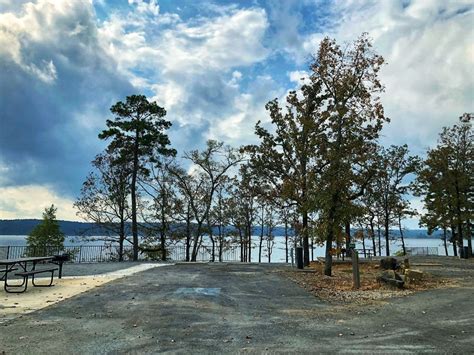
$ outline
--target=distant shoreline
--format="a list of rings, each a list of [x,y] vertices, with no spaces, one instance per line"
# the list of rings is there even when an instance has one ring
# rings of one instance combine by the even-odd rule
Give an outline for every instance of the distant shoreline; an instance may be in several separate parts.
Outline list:
[[[91,222],[84,222],[59,220],[60,229],[65,235],[72,236],[106,236],[111,235],[102,228]],[[35,226],[42,221],[38,219],[26,219],[4,220],[0,220],[0,236],[5,235],[13,236],[14,235],[28,235]],[[406,229],[404,232],[404,237],[409,239],[418,238],[442,238],[442,231],[436,231],[430,237],[427,233],[427,229]],[[284,226],[279,226],[274,229],[273,235],[278,236],[284,236]],[[253,229],[253,235],[258,236],[260,233],[260,226],[255,225]],[[399,235],[398,230],[394,229],[390,231],[391,235],[396,239]],[[292,236],[293,232],[290,228],[289,235]],[[130,227],[130,222],[126,224]],[[355,232],[354,228],[351,232]],[[227,228],[232,229],[232,227]]]

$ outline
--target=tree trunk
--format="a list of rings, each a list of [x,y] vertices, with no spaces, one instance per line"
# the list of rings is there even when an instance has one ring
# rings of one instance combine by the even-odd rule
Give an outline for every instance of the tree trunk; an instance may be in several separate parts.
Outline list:
[[[377,223],[378,239],[378,244],[379,256],[382,256],[381,247],[381,230],[379,222]]]
[[[188,262],[190,261],[190,252],[191,236],[189,233],[186,237],[185,255],[185,259],[187,263]]]
[[[285,220],[285,227],[284,231],[285,235],[285,252],[286,257],[285,259],[287,264],[289,259],[288,250],[288,223],[286,219]]]
[[[241,262],[244,262],[244,251],[243,253],[244,245],[243,241],[242,232],[240,228],[238,229],[239,231],[239,240],[241,252],[240,259]]]
[[[324,274],[327,276],[332,276],[332,256],[331,251],[334,238],[334,232],[335,224],[334,219],[336,211],[336,203],[338,199],[337,193],[332,198],[332,206],[329,211],[328,216],[328,222],[327,229],[328,227],[326,241],[325,263]]]
[[[133,247],[133,260],[136,261],[138,260],[138,228],[137,224],[136,187],[137,176],[139,167],[138,152],[139,149],[138,144],[139,134],[137,129],[136,134],[134,148],[133,168],[132,175],[131,185],[131,189],[132,225]]]
[[[473,256],[472,255],[472,239],[470,234],[471,233],[467,234],[467,243],[468,245],[469,257]]]
[[[370,221],[370,227],[372,243],[374,256],[377,256],[376,249],[375,233],[373,221],[373,218],[371,218]]]
[[[186,262],[189,262],[190,260],[190,256],[191,236],[191,226],[190,215],[189,204],[188,207],[186,217],[186,237],[185,256]]]
[[[215,240],[213,236],[211,234],[210,236],[212,248],[211,246],[211,262],[215,262]]]
[[[267,241],[267,247],[268,259],[268,263],[271,263],[271,248],[270,243],[271,243],[270,239],[269,239]],[[269,236],[268,236],[268,238],[271,238]]]
[[[405,245],[403,232],[402,227],[401,221],[401,217],[399,214],[398,218],[398,222],[400,235],[402,243],[403,254],[405,257],[406,253],[406,249]]]
[[[258,262],[261,263],[262,246],[264,233],[264,207],[262,204],[261,217],[261,230],[259,244],[259,253]]]
[[[456,207],[457,227],[457,231],[460,249],[462,249],[464,245],[463,231],[462,224],[461,214],[460,199],[460,195],[458,183],[457,178],[455,182],[456,194]]]
[[[386,256],[390,256],[390,252],[389,237],[389,217],[390,216],[386,215],[384,220],[384,224],[385,232],[384,230],[385,235],[386,247]]]
[[[223,233],[223,228],[220,224],[219,226],[219,252],[218,250],[219,256],[219,262],[221,262],[223,261],[222,257],[223,253],[223,238],[224,240]]]
[[[122,262],[123,260],[123,252],[125,236],[125,224],[123,216],[122,216],[120,220],[120,226],[119,245],[119,262]]]
[[[333,239],[334,235],[333,234],[333,229],[332,225],[328,226],[329,229],[327,235],[326,241],[325,262],[325,266],[324,273],[327,277],[332,275],[332,256],[331,252]]]
[[[307,211],[304,211],[302,215],[302,219],[303,237],[303,258],[304,266],[309,266],[310,260],[309,255],[309,251],[308,222],[308,215]]]
[[[248,262],[252,262],[251,256],[252,254],[252,228],[250,224],[247,228],[248,230]]]
[[[191,259],[192,262],[196,262],[197,258],[198,251],[202,240],[202,234],[201,236],[202,230],[202,221],[200,221],[199,223],[198,221],[197,231],[195,236],[193,240],[192,252]]]
[[[161,214],[161,225],[160,238],[161,258],[162,262],[167,260],[166,241],[166,234],[167,230],[166,225],[166,217],[165,208],[166,198],[164,193],[162,193]]]
[[[457,239],[456,230],[454,226],[451,226],[452,241],[453,251],[454,256],[458,256],[457,249]]]
[[[350,250],[351,237],[350,230],[350,222],[346,222],[345,225],[345,230],[346,244],[345,249],[346,247],[346,253],[349,249]]]
[[[447,234],[446,227],[443,227],[443,238],[445,253],[447,257],[448,255],[447,238]]]

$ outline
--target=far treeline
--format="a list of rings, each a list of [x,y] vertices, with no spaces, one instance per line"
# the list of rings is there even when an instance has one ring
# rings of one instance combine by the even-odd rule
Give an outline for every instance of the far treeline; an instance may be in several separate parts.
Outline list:
[[[351,44],[339,45],[330,37],[323,40],[309,67],[310,73],[299,89],[288,94],[284,104],[275,99],[265,105],[271,120],[257,123],[255,130],[259,144],[232,148],[223,142],[208,140],[204,149],[188,151],[179,156],[172,147],[166,132],[172,124],[164,118],[167,112],[155,102],[149,102],[144,95],[132,95],[110,107],[115,119],[106,121],[107,128],[98,136],[110,145],[92,161],[93,170],[85,181],[75,206],[83,219],[94,222],[117,236],[119,259],[123,258],[124,242],[133,244],[133,260],[137,259],[140,251],[153,247],[160,251],[162,259],[167,259],[167,248],[177,241],[185,241],[186,261],[195,261],[205,236],[212,244],[212,260],[222,260],[222,252],[231,244],[240,245],[242,262],[251,260],[254,226],[261,226],[258,240],[260,261],[263,243],[271,250],[276,225],[283,226],[288,241],[288,230],[295,230],[296,240],[303,245],[305,266],[310,262],[310,243],[325,244],[325,275],[331,275],[333,257],[357,238],[367,240],[374,255],[382,255],[381,243],[384,239],[386,255],[390,255],[389,242],[391,228],[397,228],[405,251],[402,220],[418,213],[410,207],[409,196],[416,195],[423,199],[426,212],[419,220],[431,232],[442,229],[445,242],[450,241],[456,253],[466,240],[471,251],[473,196],[473,139],[470,114],[465,114],[457,125],[442,129],[437,147],[428,150],[426,159],[410,155],[407,145],[385,147],[379,146],[378,139],[383,125],[389,122],[380,100],[384,87],[379,80],[379,72],[385,60],[373,51],[369,35],[363,34]]]

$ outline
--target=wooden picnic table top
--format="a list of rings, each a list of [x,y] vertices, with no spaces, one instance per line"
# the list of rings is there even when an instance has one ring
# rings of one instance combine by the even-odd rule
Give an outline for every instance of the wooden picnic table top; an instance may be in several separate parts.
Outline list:
[[[29,257],[10,259],[0,259],[0,265],[13,265],[19,263],[37,262],[40,261],[53,260],[55,256],[45,256],[43,257]]]

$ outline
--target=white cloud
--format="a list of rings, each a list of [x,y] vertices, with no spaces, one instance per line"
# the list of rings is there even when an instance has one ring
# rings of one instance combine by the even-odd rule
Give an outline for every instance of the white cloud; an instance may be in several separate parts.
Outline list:
[[[151,0],[147,1],[141,0],[128,0],[129,4],[137,6],[136,7],[138,12],[141,13],[148,13],[157,16],[159,13],[160,8],[156,1],[157,0]]]
[[[4,187],[0,189],[0,195],[2,198],[0,201],[0,219],[13,219],[18,218],[25,219],[32,218],[41,219],[44,209],[54,204],[57,208],[57,218],[64,220],[79,220],[73,207],[73,201],[60,196],[54,192],[54,189],[48,186],[31,185],[26,186]]]
[[[474,110],[474,101],[471,96],[474,91],[474,59],[472,55],[474,39],[474,8],[471,1],[414,0],[403,6],[403,2],[366,0],[362,1],[341,1],[334,3],[332,28],[329,34],[340,41],[351,41],[363,32],[368,32],[374,40],[375,50],[384,56],[388,65],[381,71],[381,79],[387,89],[382,98],[386,113],[393,121],[384,128],[384,144],[400,144],[408,142],[415,152],[422,152],[426,147],[435,143],[437,135],[443,125],[452,125],[463,112]],[[316,33],[308,37],[308,43],[315,39],[319,40],[323,34]]]
[[[48,84],[52,84],[57,78],[57,71],[55,66],[52,60],[48,62],[47,62],[43,60],[42,64],[42,68],[39,67],[34,64],[32,64],[24,66],[24,69],[36,76],[39,79],[44,82]]]
[[[297,71],[292,71],[288,72],[288,76],[291,82],[297,84],[295,85],[300,85],[305,82],[308,81],[310,75],[308,71],[300,70],[295,70]]]
[[[247,121],[252,112],[244,113],[238,105],[240,101],[249,102],[241,93],[240,84],[243,76],[242,71],[235,69],[253,65],[266,59],[270,52],[263,44],[265,34],[269,24],[264,10],[258,8],[238,9],[234,6],[223,7],[213,6],[211,11],[218,15],[214,17],[199,17],[184,23],[178,17],[174,17],[175,21],[166,21],[160,25],[160,31],[149,31],[154,27],[149,19],[141,17],[141,22],[135,20],[137,15],[116,13],[104,22],[99,31],[102,45],[110,55],[118,59],[119,67],[137,87],[153,92],[151,98],[167,109],[168,113],[167,118],[172,120],[181,132],[201,130],[202,138],[247,138],[250,134],[244,127],[240,128],[235,127],[242,120]],[[187,133],[181,133],[173,143],[180,146]],[[160,14],[154,21],[161,22],[164,16],[172,16]],[[259,102],[262,111],[265,102]],[[253,125],[258,118],[252,117]],[[193,145],[188,142],[186,150]],[[202,142],[194,140],[194,144]]]

